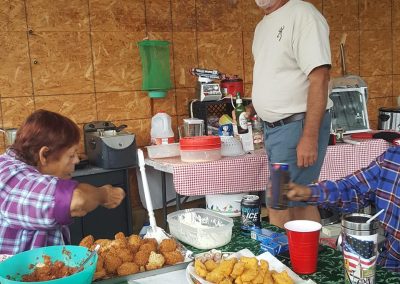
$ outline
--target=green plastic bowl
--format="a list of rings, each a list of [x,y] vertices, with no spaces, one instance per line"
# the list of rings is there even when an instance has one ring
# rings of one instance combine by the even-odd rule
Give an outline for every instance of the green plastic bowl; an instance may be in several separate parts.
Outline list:
[[[68,245],[66,246],[52,246],[34,249],[20,253],[9,258],[0,263],[0,284],[15,283],[28,283],[21,281],[22,275],[31,274],[35,265],[39,263],[43,263],[43,255],[49,255],[52,262],[59,260],[64,262],[67,265],[73,267],[79,266],[87,256],[89,256],[90,252],[86,247]],[[82,271],[67,277],[47,281],[33,282],[36,283],[63,284],[87,284],[91,283],[95,272],[98,257],[96,253],[84,266]]]

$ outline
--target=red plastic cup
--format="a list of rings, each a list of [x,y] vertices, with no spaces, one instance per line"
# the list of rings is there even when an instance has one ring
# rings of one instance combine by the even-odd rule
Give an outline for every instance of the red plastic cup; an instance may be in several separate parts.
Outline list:
[[[319,241],[320,231],[322,226],[318,222],[306,220],[297,220],[293,221],[290,221],[284,224],[288,238],[289,250],[290,258],[293,271],[299,274],[311,274],[317,271],[317,265]]]

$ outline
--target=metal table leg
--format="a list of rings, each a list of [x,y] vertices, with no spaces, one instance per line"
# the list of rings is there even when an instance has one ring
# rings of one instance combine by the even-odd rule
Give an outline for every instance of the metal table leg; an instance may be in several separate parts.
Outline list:
[[[166,231],[167,227],[167,209],[166,192],[166,173],[162,171],[161,170],[162,188],[162,194],[163,212],[163,227]]]
[[[176,209],[177,211],[182,209],[181,208],[180,196],[177,192],[176,195],[176,201],[175,199],[176,203]]]

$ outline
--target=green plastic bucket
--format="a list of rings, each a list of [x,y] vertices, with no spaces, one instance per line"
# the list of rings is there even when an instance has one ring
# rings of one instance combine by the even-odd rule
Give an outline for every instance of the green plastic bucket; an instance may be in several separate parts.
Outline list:
[[[142,90],[149,92],[149,96],[153,98],[161,98],[166,96],[167,90],[171,89],[172,85],[170,75],[170,44],[168,41],[154,40],[146,40],[138,42],[138,43],[142,66],[142,73],[143,77],[142,86]]]

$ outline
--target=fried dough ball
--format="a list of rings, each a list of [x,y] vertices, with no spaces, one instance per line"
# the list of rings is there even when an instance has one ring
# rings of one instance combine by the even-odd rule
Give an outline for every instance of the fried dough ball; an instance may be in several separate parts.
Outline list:
[[[126,237],[123,232],[117,232],[119,233],[115,234],[114,238],[116,239],[114,240],[126,240]]]
[[[91,248],[94,244],[94,237],[91,235],[89,235],[85,237],[80,241],[79,246],[81,246],[85,247],[89,249],[91,249]]]
[[[126,248],[120,248],[116,249],[116,254],[123,262],[133,262],[134,256],[130,249]]]
[[[94,277],[93,281],[94,280],[100,279],[106,276],[107,274],[105,269],[103,267],[102,269],[98,271],[96,269],[96,272],[94,273]]]
[[[165,259],[165,263],[168,265],[172,265],[183,261],[184,259],[184,258],[181,252],[177,251],[171,251],[173,252],[169,252],[163,253],[163,255]]]
[[[138,271],[139,273],[139,267],[136,263],[132,262],[125,262],[117,269],[117,273],[119,276],[123,276],[137,273]]]
[[[98,244],[102,247],[104,247],[108,246],[111,242],[111,240],[107,239],[99,239],[95,241],[94,244]]]
[[[158,243],[156,239],[154,238],[145,238],[141,241],[146,244],[150,244],[152,248],[151,251],[153,251],[157,252],[158,248]]]
[[[117,240],[112,240],[110,244],[108,245],[112,248],[117,249],[122,248],[126,248],[127,246],[127,241],[124,239],[115,239]]]
[[[115,274],[119,266],[123,263],[121,258],[112,253],[111,253],[104,255],[104,268],[106,269],[107,273],[114,274]]]
[[[139,247],[139,251],[144,251],[153,252],[151,251],[156,252],[157,250],[156,246],[155,248],[154,245],[152,243],[145,243],[143,244]]]
[[[99,254],[100,254],[108,250],[110,246],[111,242],[111,240],[105,239],[99,239],[95,241],[93,247],[94,249],[94,246],[98,244],[100,245]]]
[[[128,245],[133,252],[136,253],[138,250],[141,244],[142,244],[142,240],[139,235],[132,235],[128,237]]]
[[[139,267],[143,266],[147,264],[149,259],[150,253],[149,251],[144,250],[142,251],[138,251],[134,256],[134,261]]]
[[[171,252],[176,250],[177,246],[177,244],[175,240],[171,239],[165,239],[163,240],[162,240],[159,247],[159,251],[162,253]]]
[[[146,270],[152,270],[160,268],[164,265],[165,261],[165,259],[162,254],[158,254],[153,251],[150,254],[149,258],[148,263],[145,267],[146,267]]]

